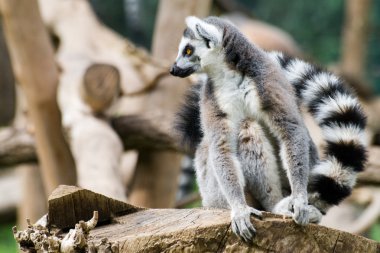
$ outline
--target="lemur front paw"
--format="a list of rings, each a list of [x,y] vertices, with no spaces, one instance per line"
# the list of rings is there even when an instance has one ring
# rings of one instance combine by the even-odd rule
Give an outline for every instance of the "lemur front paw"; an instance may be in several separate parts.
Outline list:
[[[309,223],[309,216],[308,203],[307,198],[301,197],[293,197],[290,202],[292,206],[293,214],[293,219],[297,224],[301,225],[305,225]]]
[[[253,215],[260,217],[262,216],[262,212],[254,208],[247,206],[246,207],[233,209],[231,213],[231,219],[232,219],[231,223],[232,231],[236,234],[246,242],[250,242],[252,240],[256,233],[256,231],[252,224],[250,220],[250,216]]]

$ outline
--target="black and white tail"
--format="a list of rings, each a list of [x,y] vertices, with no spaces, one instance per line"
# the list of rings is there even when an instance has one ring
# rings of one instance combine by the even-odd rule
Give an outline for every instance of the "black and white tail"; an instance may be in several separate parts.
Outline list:
[[[356,174],[364,169],[364,165],[366,161],[366,140],[365,135],[366,117],[361,107],[357,98],[345,85],[342,80],[333,74],[327,71],[298,59],[286,56],[281,53],[272,52],[268,54],[277,61],[285,71],[287,78],[294,87],[297,96],[302,104],[307,108],[321,128],[326,144],[324,152],[324,159],[311,170],[309,186],[309,193],[317,193],[320,201],[324,202],[321,206],[328,207],[337,204],[350,194],[356,179]]]
[[[181,145],[190,150],[195,151],[196,147],[200,142],[203,136],[200,119],[200,92],[202,85],[202,79],[196,84],[189,89],[185,95],[184,103],[181,106],[176,118],[174,127],[178,135],[181,142]]]

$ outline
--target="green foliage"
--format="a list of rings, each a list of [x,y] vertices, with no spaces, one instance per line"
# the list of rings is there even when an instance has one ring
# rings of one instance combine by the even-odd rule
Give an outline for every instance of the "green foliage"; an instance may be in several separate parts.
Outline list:
[[[108,26],[120,34],[128,38],[138,45],[144,47],[149,50],[151,46],[151,42],[153,33],[154,25],[158,3],[158,0],[110,0],[106,1],[100,0],[90,0],[90,2],[100,20]]]
[[[252,11],[254,15],[259,19],[275,25],[290,33],[301,46],[305,52],[321,63],[329,63],[338,60],[340,52],[341,32],[344,16],[344,11],[343,0],[337,0],[333,1],[329,0],[312,1],[294,0],[290,1],[284,0],[269,1],[265,0],[255,0],[256,4]]]
[[[369,36],[368,64],[368,68],[367,75],[371,82],[375,87],[378,94],[380,93],[380,35],[380,1],[372,1],[373,6],[370,14],[370,24],[371,24]]]
[[[280,27],[291,34],[300,45],[305,53],[320,63],[327,64],[336,62],[340,59],[342,36],[341,38],[345,15],[345,1],[341,0],[326,0],[312,1],[294,0],[290,1],[286,0],[255,0],[253,5],[249,0],[241,0],[239,1],[252,9],[252,14],[257,18]],[[367,73],[366,77],[375,88],[378,93],[380,92],[380,1],[372,1],[372,7],[370,11],[370,25],[367,61]]]
[[[12,228],[13,225],[15,224],[0,224],[0,253],[14,253],[18,252],[16,243],[13,237]]]
[[[369,234],[369,237],[374,240],[380,242],[380,224],[379,222],[377,223],[371,227]]]

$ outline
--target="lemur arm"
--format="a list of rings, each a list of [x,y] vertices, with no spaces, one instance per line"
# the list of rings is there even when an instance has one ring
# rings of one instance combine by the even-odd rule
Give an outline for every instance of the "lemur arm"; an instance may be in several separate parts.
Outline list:
[[[213,135],[211,136],[209,154],[211,165],[219,185],[231,208],[231,209],[243,207],[247,205],[244,194],[244,187],[245,183],[238,159],[237,160],[236,153],[232,149],[231,137],[232,132],[225,119],[220,119],[217,124],[218,125],[218,129],[212,129]]]
[[[213,98],[212,84],[208,83],[203,91],[201,102],[201,115],[204,132],[204,138],[209,141],[209,163],[215,177],[222,193],[226,199],[231,209],[231,213],[232,223],[231,221],[232,230],[246,241],[250,241],[256,232],[250,220],[250,214],[261,216],[261,212],[247,205],[244,193],[244,177],[234,149],[234,143],[231,143],[233,132],[226,114],[221,111]]]

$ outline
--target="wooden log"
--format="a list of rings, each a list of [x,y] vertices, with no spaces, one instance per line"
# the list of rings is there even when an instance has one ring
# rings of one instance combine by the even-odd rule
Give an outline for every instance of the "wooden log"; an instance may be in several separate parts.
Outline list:
[[[110,84],[111,88],[106,103],[100,102],[104,94],[103,90],[89,83],[95,83],[91,75],[104,78],[105,74],[100,72],[95,75],[91,65],[100,63],[115,67],[120,75],[120,87],[122,95],[132,100],[134,96],[138,96],[142,93],[151,93],[152,87],[156,85],[163,75],[168,72],[168,68],[158,63],[143,50],[135,47],[132,43],[99,22],[88,0],[73,0],[61,1],[39,0],[41,11],[45,22],[60,40],[60,46],[56,55],[59,64],[62,70],[58,94],[58,100],[63,116],[63,125],[68,131],[74,156],[76,161],[78,174],[78,182],[80,186],[96,190],[108,195],[114,193],[113,197],[120,199],[125,199],[125,187],[118,172],[123,147],[114,130],[110,127],[108,119],[112,113],[112,108],[108,111],[112,98],[117,94],[115,85],[117,78],[116,71],[112,71],[112,78],[105,78],[101,85],[104,88]],[[144,108],[138,108],[141,104],[131,103],[128,107],[144,110]],[[89,92],[89,85],[94,92]],[[86,127],[85,123],[92,125]],[[103,117],[98,117],[101,112]],[[96,173],[93,167],[97,168]]]
[[[42,216],[47,213],[47,205],[45,192],[40,172],[37,164],[23,164],[16,167],[19,173],[21,178],[21,182],[18,188],[20,188],[22,197],[17,206],[17,218],[18,226],[22,228],[26,228],[27,226],[26,219],[28,219],[33,223],[35,222]]]
[[[162,67],[155,68],[150,59],[142,51],[137,49],[128,41],[121,37],[98,21],[95,14],[87,0],[50,1],[40,0],[40,5],[45,22],[60,40],[60,46],[56,54],[57,60],[62,70],[59,82],[58,101],[63,117],[63,124],[68,134],[72,151],[77,165],[78,183],[81,187],[85,187],[122,200],[126,200],[126,188],[119,174],[120,161],[123,150],[122,142],[108,123],[107,111],[118,95],[120,88],[124,94],[138,93],[153,85],[157,75],[162,72]]]
[[[12,1],[4,0],[0,0],[0,9],[4,23],[4,31],[9,49],[13,68],[16,77],[24,89],[31,120],[34,124],[37,152],[46,193],[50,194],[61,183],[76,184],[75,166],[69,149],[63,135],[61,123],[61,118],[56,99],[56,92],[58,81],[58,70],[54,58],[54,52],[44,25],[41,18],[36,0],[16,0]]]
[[[296,225],[291,218],[280,217],[266,212],[262,219],[250,218],[258,232],[250,245],[243,242],[230,230],[230,214],[229,210],[213,209],[140,209],[125,203],[127,214],[113,218],[111,224],[96,227],[90,234],[88,244],[95,245],[105,241],[117,248],[119,253],[132,252],[279,252],[283,253],[292,252],[332,252],[336,253],[357,252],[375,253],[380,251],[380,244],[376,242],[363,237],[313,224],[302,226]],[[86,220],[91,218],[95,209],[101,209],[109,203],[113,203],[115,200],[79,188],[67,186],[61,186],[50,199],[49,204],[49,220],[57,221],[66,219],[68,212],[71,218],[69,223],[76,222],[80,219]],[[81,214],[80,218],[70,214]],[[99,212],[99,220],[102,218],[102,212]],[[106,216],[110,222],[111,217],[106,215],[102,219]]]
[[[105,196],[88,190],[73,186],[61,185],[49,196],[48,203],[48,225],[52,227],[54,226],[62,229],[74,227],[77,222],[81,220],[89,220],[92,216],[94,210],[99,212],[99,222],[111,222],[112,217],[135,212],[143,209]]]
[[[120,93],[120,74],[117,68],[109,64],[101,64],[93,64],[88,67],[84,75],[83,81],[83,85],[81,87],[81,94],[82,98],[90,107],[95,114],[101,113],[108,109],[112,103]]]
[[[37,158],[35,148],[35,143],[34,139],[31,135],[27,133],[25,129],[20,129],[9,127],[10,128],[5,128],[0,131],[0,167],[7,167],[18,164],[23,163],[33,162],[37,161]]]
[[[130,115],[113,118],[111,122],[113,128],[118,134],[123,141],[124,149],[134,149],[147,151],[148,150],[163,150],[184,151],[176,135],[172,129],[170,129],[171,119],[167,115],[157,114],[143,114],[137,115]]]

